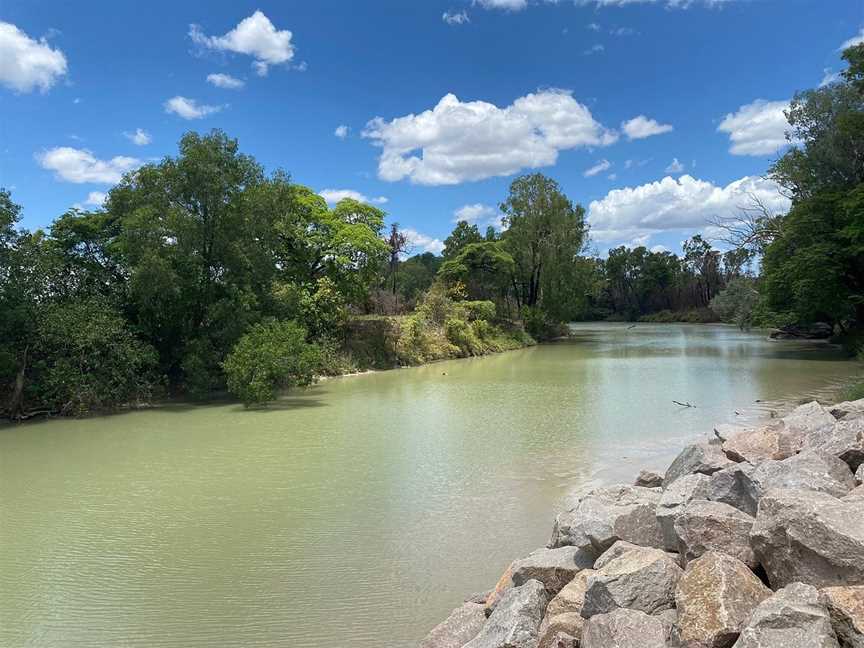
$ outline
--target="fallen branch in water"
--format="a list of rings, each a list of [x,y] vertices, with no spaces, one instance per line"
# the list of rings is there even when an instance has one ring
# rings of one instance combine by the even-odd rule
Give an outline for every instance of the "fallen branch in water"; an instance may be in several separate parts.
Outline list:
[[[680,402],[676,400],[673,400],[672,402],[682,407],[693,408],[697,407],[696,406],[687,402]]]

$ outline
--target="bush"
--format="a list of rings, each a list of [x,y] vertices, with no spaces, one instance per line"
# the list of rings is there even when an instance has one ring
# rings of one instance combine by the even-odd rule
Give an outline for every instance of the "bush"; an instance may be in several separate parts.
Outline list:
[[[538,307],[526,307],[522,307],[521,314],[525,328],[528,333],[533,339],[543,341],[550,340],[568,335],[569,330],[566,324],[555,320],[547,315],[547,313]]]
[[[738,277],[729,282],[728,286],[714,297],[710,303],[711,309],[720,317],[721,321],[737,325],[740,330],[749,330],[754,323],[754,312],[760,300],[759,294],[755,287],[755,280],[743,277]]]
[[[306,342],[307,331],[294,321],[274,320],[254,325],[237,343],[223,364],[229,390],[244,402],[246,406],[268,402],[275,398],[277,389],[312,384],[321,365],[321,350],[317,345]]]

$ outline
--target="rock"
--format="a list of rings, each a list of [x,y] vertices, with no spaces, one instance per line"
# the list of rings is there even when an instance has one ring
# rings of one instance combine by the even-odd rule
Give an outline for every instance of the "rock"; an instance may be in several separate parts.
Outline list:
[[[592,567],[596,558],[596,553],[591,549],[586,550],[577,547],[568,546],[552,549],[542,548],[533,552],[526,557],[513,563],[512,568],[512,580],[517,587],[532,579],[539,581],[544,584],[551,597],[557,594],[581,570]]]
[[[637,486],[649,488],[654,488],[661,487],[663,482],[663,476],[651,471],[641,470],[638,475],[634,485]]]
[[[855,479],[858,484],[864,484],[864,464],[861,464],[856,471],[855,475]]]
[[[757,558],[765,570],[772,587],[777,588],[799,581],[817,587],[864,584],[864,504],[860,501],[844,502],[824,493],[807,490],[774,490],[763,496],[750,536],[751,545]]]
[[[473,603],[478,603],[484,605],[492,593],[492,590],[488,590],[490,591],[473,593],[466,597],[464,601],[466,603],[470,602]]]
[[[488,617],[491,614],[500,599],[506,591],[513,587],[512,573],[513,571],[513,563],[504,572],[493,589],[489,594],[485,602],[485,612]]]
[[[838,420],[844,420],[858,417],[853,415],[859,415],[864,414],[864,399],[854,401],[847,401],[839,403],[829,408],[829,412]]]
[[[548,600],[548,596],[543,584],[535,580],[530,580],[522,586],[509,588],[503,595],[477,636],[462,648],[535,648],[539,638],[538,633]]]
[[[581,648],[666,648],[667,628],[661,619],[637,610],[617,609],[610,613],[595,615],[585,623],[582,637]]]
[[[656,510],[656,517],[662,533],[664,549],[678,551],[679,540],[674,528],[674,523],[686,504],[693,499],[708,499],[710,478],[703,474],[698,473],[681,477],[666,488],[661,497]]]
[[[747,463],[738,463],[723,469],[711,475],[706,499],[727,504],[750,515],[755,516],[758,504],[757,493],[753,486],[752,475],[754,467]]]
[[[702,500],[694,500],[685,506],[683,512],[675,521],[675,531],[679,539],[680,553],[684,564],[703,555],[709,551],[715,551],[733,556],[753,569],[758,565],[749,543],[749,534],[755,520],[753,517],[725,503]]]
[[[856,471],[864,462],[864,418],[836,421],[832,427],[824,427],[807,435],[804,440],[803,447],[821,451],[834,456],[846,463],[852,471]]]
[[[793,583],[779,590],[774,595],[760,603],[753,612],[752,617],[734,645],[735,648],[839,648],[839,643],[833,630],[828,612],[819,599],[819,593],[814,587],[801,583]]]
[[[723,452],[720,445],[712,443],[700,443],[687,446],[675,459],[666,473],[663,482],[663,487],[666,488],[676,480],[685,475],[699,473],[709,475],[727,466],[732,463]]]
[[[831,620],[832,626],[841,644],[846,648],[864,648],[864,587],[859,586],[855,587],[834,587],[824,588],[820,593],[820,601],[827,607]]]
[[[461,648],[467,643],[476,637],[486,621],[483,604],[466,602],[450,614],[447,619],[433,629],[420,644],[419,648]]]
[[[574,546],[587,550],[593,548],[599,555],[618,540],[623,540],[644,546],[663,547],[660,529],[655,516],[655,510],[660,498],[660,491],[643,487],[618,485],[611,487],[594,490],[581,499],[575,508],[557,515],[549,547]]]
[[[539,631],[540,637],[538,648],[553,648],[557,636],[563,632],[579,641],[581,637],[584,620],[581,615],[588,579],[595,571],[591,569],[587,569],[578,573],[548,604],[545,615]]]
[[[812,401],[797,407],[784,417],[781,418],[790,430],[799,432],[806,436],[825,428],[831,428],[836,420],[826,408],[821,405],[816,401]]]
[[[767,460],[758,465],[750,475],[752,485],[750,494],[757,502],[768,491],[774,489],[804,489],[823,492],[839,498],[848,493],[855,485],[853,475],[845,463],[833,456],[817,450],[806,449],[790,458],[780,461]]]
[[[595,561],[594,567],[595,571],[600,569],[613,560],[619,557],[628,551],[641,548],[639,546],[625,541],[620,540],[616,542]]]
[[[564,631],[557,631],[552,634],[543,638],[542,636],[537,648],[579,648],[579,640],[573,636],[568,634]]]
[[[768,459],[781,460],[791,456],[799,451],[802,441],[802,434],[798,431],[789,429],[783,420],[777,420],[761,427],[740,432],[726,439],[722,445],[723,452],[731,460],[737,462],[747,462],[753,464]]]
[[[841,501],[850,503],[857,502],[864,503],[864,485],[857,487],[841,498],[840,497]]]
[[[754,607],[773,594],[744,563],[728,555],[715,552],[709,552],[689,563],[678,584],[675,597],[678,616],[676,629],[678,642],[692,648],[715,648],[731,646],[749,619]]]
[[[587,587],[581,612],[584,618],[590,618],[597,614],[604,614],[619,608],[638,610],[651,614],[674,607],[674,599],[677,583],[683,572],[672,557],[664,551],[653,548],[638,547],[625,552],[607,563],[588,578]]]

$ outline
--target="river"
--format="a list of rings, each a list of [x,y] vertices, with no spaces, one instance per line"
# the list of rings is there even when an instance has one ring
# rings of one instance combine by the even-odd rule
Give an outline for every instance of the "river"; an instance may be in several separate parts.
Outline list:
[[[743,333],[725,326],[575,324],[573,340],[494,356],[330,380],[291,394],[269,409],[248,411],[235,404],[167,406],[111,416],[34,423],[0,428],[0,645],[11,647],[174,646],[284,646],[292,648],[409,648],[469,593],[491,587],[511,560],[547,542],[554,514],[588,486],[632,479],[641,467],[663,469],[686,442],[710,432],[712,423],[752,420],[804,397],[828,397],[863,369],[824,345],[767,341],[762,333]],[[681,408],[672,399],[696,405]]]

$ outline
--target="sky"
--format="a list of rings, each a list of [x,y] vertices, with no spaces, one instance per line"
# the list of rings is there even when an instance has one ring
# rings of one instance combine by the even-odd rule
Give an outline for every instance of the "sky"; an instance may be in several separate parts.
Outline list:
[[[282,169],[332,202],[348,195],[375,204],[408,231],[416,252],[439,252],[455,221],[462,217],[482,228],[500,224],[499,206],[515,176],[539,171],[555,179],[571,200],[585,206],[594,252],[624,244],[678,252],[682,240],[699,231],[711,236],[710,220],[734,215],[755,193],[776,212],[789,206],[764,173],[786,147],[784,110],[795,92],[830,82],[842,68],[841,47],[864,40],[864,0],[300,0],[131,2],[4,0],[0,5],[0,182],[23,208],[23,227],[43,227],[70,208],[97,209],[122,174],[175,153],[182,133],[222,128],[270,172]]]

